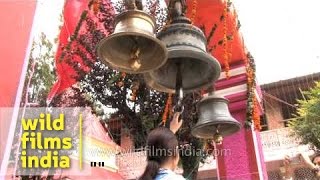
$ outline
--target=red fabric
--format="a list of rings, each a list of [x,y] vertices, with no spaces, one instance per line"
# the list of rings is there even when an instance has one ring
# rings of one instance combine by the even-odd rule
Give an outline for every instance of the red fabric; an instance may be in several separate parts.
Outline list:
[[[76,74],[73,68],[63,61],[65,59],[59,60],[62,52],[62,48],[66,46],[70,37],[73,33],[83,11],[83,10],[87,9],[88,0],[81,1],[77,0],[68,0],[65,5],[64,14],[64,20],[65,22],[61,30],[61,33],[59,39],[60,42],[58,50],[56,54],[56,61],[58,80],[52,89],[48,97],[49,102],[53,97],[53,96],[60,93],[67,88],[77,82],[74,78]],[[205,28],[206,36],[208,37],[213,25],[216,24],[217,28],[207,48],[211,48],[215,46],[215,48],[212,52],[212,54],[220,63],[223,67],[225,63],[225,54],[223,46],[218,44],[219,41],[223,40],[224,34],[224,21],[219,20],[223,13],[225,6],[225,1],[217,0],[202,0],[197,2],[195,14],[194,23],[197,27],[204,26]],[[232,35],[232,40],[228,41],[227,44],[228,53],[231,53],[231,57],[229,60],[229,64],[235,64],[244,59],[245,55],[245,49],[241,35],[237,29],[237,21],[235,12],[232,7],[226,19],[227,35]],[[194,1],[190,0],[188,6],[187,16],[191,17],[194,4],[193,6]],[[76,61],[83,65],[81,60],[77,57],[73,57],[73,61]],[[71,48],[77,48],[77,44],[73,44]],[[81,32],[85,34],[85,30]]]
[[[212,39],[208,45],[208,47],[213,47],[215,44],[216,49],[212,51],[212,55],[219,61],[222,66],[224,65],[224,50],[222,45],[218,45],[218,42],[223,39],[224,34],[223,25],[223,21],[220,21],[221,14],[222,16],[225,5],[223,0],[202,0],[197,2],[196,9],[196,16],[194,20],[194,25],[199,27],[204,25],[205,27],[206,37],[208,37],[211,30],[215,23],[217,25],[217,29],[216,29]],[[241,34],[237,30],[237,21],[232,7],[231,10],[228,14],[228,18],[226,19],[227,25],[227,35],[233,34],[233,40],[227,42],[228,46],[229,51],[230,49],[231,56],[229,64],[235,64],[244,59],[245,55],[245,48],[243,43]],[[194,0],[188,0],[188,5],[187,16],[190,17],[192,16],[192,11]]]
[[[76,74],[75,70],[69,65],[64,61],[66,59],[61,59],[61,55],[63,51],[63,49],[68,43],[68,41],[73,34],[78,23],[80,19],[82,12],[87,9],[87,7],[89,0],[69,0],[65,2],[64,11],[63,18],[64,16],[64,23],[61,29],[61,31],[59,37],[59,45],[55,56],[56,64],[56,68],[58,79],[57,81],[52,88],[51,91],[48,96],[48,100],[50,101],[56,94],[61,92],[67,88],[73,85],[76,81],[74,77]]]
[[[82,13],[86,10],[88,10],[88,6],[89,0],[67,0],[65,4],[63,18],[64,16],[64,23],[61,29],[59,40],[59,44],[58,49],[55,56],[58,79],[52,88],[48,96],[47,100],[50,101],[56,95],[62,92],[76,83],[76,79],[77,73],[72,66],[69,65],[66,61],[67,58],[71,58],[73,62],[79,63],[81,68],[86,72],[90,70],[82,61],[81,57],[73,54],[63,55],[67,51],[63,49],[68,46],[68,44],[71,37],[74,33],[81,18]],[[91,171],[90,175],[83,174],[76,169],[70,169],[63,173],[72,179],[103,179],[114,180],[123,179],[118,173],[114,172],[101,168],[93,168],[89,167]],[[110,139],[108,135],[103,129],[102,125],[97,121],[95,116],[90,117],[83,123],[88,126],[87,130],[86,135],[98,140],[102,141],[107,144],[111,147],[117,148],[117,145]],[[84,52],[88,57],[89,55],[84,48],[77,41],[73,41],[70,47],[71,47],[69,51],[74,51],[80,48],[81,52]],[[84,25],[86,23],[82,23],[79,30],[78,34],[86,34],[87,31]],[[89,10],[90,12],[86,15],[95,20],[97,18],[92,17],[93,13]],[[89,57],[93,61],[95,60]]]

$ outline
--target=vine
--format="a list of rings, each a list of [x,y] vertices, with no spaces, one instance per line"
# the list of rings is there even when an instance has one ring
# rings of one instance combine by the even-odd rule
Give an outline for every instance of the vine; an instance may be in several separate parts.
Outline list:
[[[192,9],[190,19],[192,24],[193,24],[196,16],[197,8],[197,4],[198,4],[197,0],[193,0],[192,3]]]

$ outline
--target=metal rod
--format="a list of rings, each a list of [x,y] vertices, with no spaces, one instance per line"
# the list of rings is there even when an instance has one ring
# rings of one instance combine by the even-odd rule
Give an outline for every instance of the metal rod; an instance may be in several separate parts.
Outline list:
[[[178,99],[177,103],[174,110],[182,113],[182,112],[184,108],[182,104],[183,96],[182,78],[181,69],[181,64],[179,63],[176,64],[177,69],[176,80],[176,91]]]

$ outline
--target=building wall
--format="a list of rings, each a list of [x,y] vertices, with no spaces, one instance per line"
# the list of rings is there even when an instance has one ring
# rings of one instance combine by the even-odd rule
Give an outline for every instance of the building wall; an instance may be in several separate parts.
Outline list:
[[[265,98],[264,100],[265,104],[265,110],[267,121],[268,129],[271,130],[276,129],[283,128],[285,127],[283,119],[284,119],[282,113],[282,109],[280,102],[270,98],[266,97]]]

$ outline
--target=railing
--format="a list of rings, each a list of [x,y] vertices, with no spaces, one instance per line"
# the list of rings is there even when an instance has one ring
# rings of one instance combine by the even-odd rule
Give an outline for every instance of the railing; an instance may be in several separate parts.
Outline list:
[[[295,138],[296,137],[291,136],[291,132],[290,128],[280,128],[282,129],[278,129],[260,132],[262,145],[264,151],[268,151],[273,150],[287,148],[295,147],[299,146],[299,139]]]
[[[293,157],[297,156],[299,152],[304,152],[311,153],[308,146],[299,144],[300,140],[292,135],[292,132],[290,128],[282,128],[280,129],[271,130],[267,131],[264,131],[260,133],[264,156],[264,158],[266,162],[276,160],[282,160],[286,154],[287,155]]]

